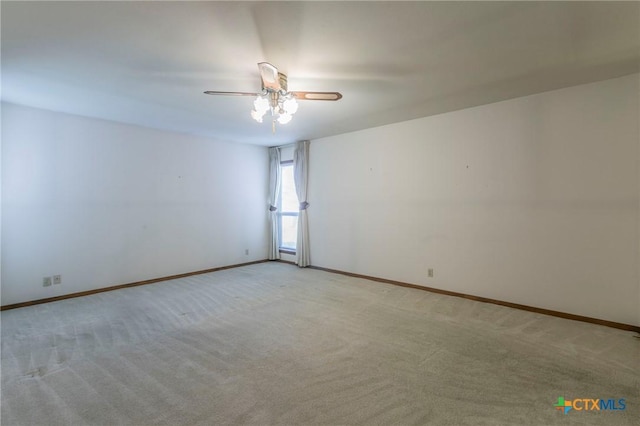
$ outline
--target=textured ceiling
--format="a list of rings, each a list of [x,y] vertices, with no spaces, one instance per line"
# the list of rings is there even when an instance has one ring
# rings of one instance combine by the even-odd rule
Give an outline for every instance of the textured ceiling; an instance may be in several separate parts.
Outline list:
[[[120,2],[1,2],[2,99],[10,102],[105,119],[267,146],[326,136],[436,114],[578,84],[630,74],[640,70],[640,2]],[[256,62],[269,61],[288,74],[290,90],[340,91],[345,97],[337,102],[302,101],[292,123],[279,126],[274,136],[268,123],[258,124],[250,118],[252,97],[207,97],[205,90],[259,92],[260,83]]]

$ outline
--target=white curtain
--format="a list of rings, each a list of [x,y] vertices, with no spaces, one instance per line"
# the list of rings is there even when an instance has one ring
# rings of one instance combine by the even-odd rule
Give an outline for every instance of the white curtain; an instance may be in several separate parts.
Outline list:
[[[310,265],[309,238],[307,211],[309,204],[307,200],[308,167],[309,163],[309,141],[297,142],[295,147],[293,164],[294,168],[294,179],[297,196],[300,204],[299,209],[297,237],[296,251],[297,255],[297,265],[301,267],[305,267]]]
[[[269,259],[273,260],[280,259],[279,246],[279,226],[276,206],[279,194],[281,178],[280,159],[280,149],[277,147],[273,147],[269,149],[270,172],[269,189],[269,221],[270,229],[269,254]]]

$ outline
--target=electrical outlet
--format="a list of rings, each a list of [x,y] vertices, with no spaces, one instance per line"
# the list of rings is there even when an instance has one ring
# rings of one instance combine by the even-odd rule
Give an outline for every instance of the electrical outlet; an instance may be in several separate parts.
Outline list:
[[[245,249],[245,255],[249,255],[249,249]]]
[[[428,270],[428,276],[429,278],[433,278],[434,276],[434,269],[430,268]]]
[[[47,287],[52,285],[52,278],[50,277],[43,277],[43,281],[42,283],[43,287]]]
[[[62,275],[54,275],[53,278],[53,284],[58,285],[56,284],[61,284],[62,281],[61,276]]]

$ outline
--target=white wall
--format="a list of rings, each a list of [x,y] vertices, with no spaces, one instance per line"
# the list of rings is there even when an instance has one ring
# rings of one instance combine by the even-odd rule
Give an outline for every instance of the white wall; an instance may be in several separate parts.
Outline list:
[[[639,75],[578,86],[474,108],[312,141],[310,154],[309,209],[312,265],[320,266],[630,324],[640,325],[639,241]],[[435,278],[427,278],[427,268],[435,268]]]
[[[267,238],[266,206],[267,200],[268,154],[266,147],[235,144],[7,104],[2,106],[2,305],[9,304],[266,258]],[[63,284],[43,288],[41,277],[62,274]]]

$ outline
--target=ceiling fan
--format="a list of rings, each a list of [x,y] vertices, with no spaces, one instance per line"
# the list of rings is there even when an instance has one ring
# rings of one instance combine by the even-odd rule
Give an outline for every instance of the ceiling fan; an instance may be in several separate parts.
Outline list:
[[[262,85],[262,89],[260,93],[217,91],[205,91],[204,93],[210,95],[245,96],[255,96],[254,108],[251,112],[251,116],[258,122],[263,122],[264,115],[269,111],[272,118],[272,130],[275,134],[275,123],[285,124],[291,121],[293,115],[297,111],[298,107],[296,100],[309,100],[336,101],[342,98],[342,94],[338,92],[328,92],[288,91],[287,79],[286,75],[278,71],[276,67],[267,62],[262,62],[258,64]]]

